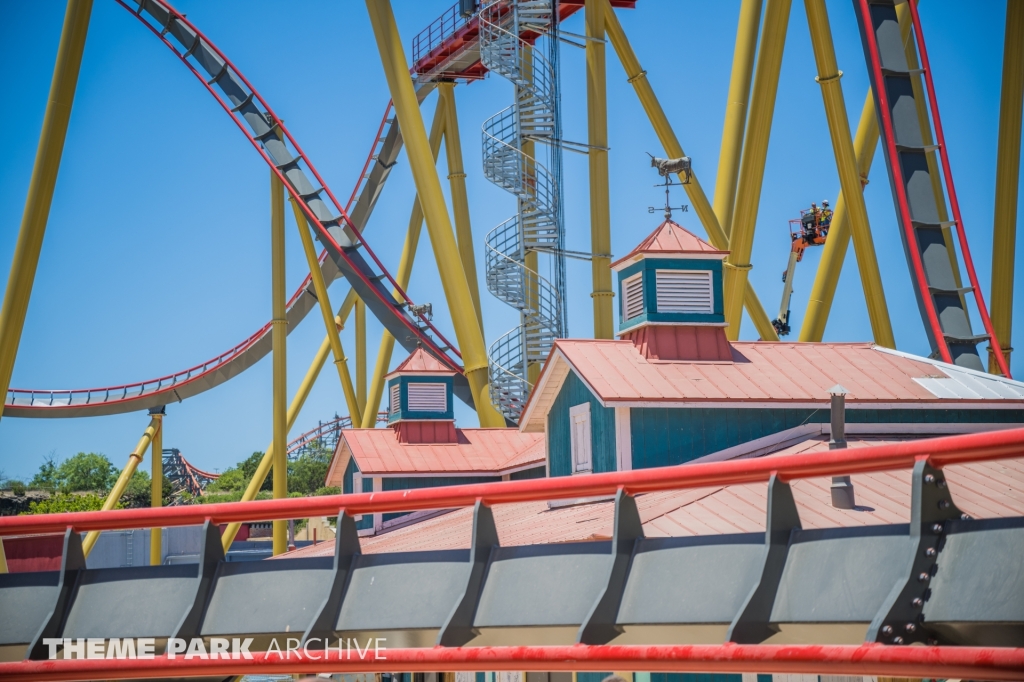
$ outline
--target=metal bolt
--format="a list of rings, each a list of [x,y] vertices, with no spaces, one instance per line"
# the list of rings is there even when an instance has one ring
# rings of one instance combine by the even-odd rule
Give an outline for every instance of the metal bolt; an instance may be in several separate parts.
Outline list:
[[[905,627],[905,628],[908,633],[912,633],[916,631],[917,627],[914,623],[907,623]]]
[[[925,550],[924,554],[928,557],[932,557],[936,556],[937,553],[935,548],[934,547],[930,547]]]
[[[946,509],[950,507],[950,502],[947,500],[940,500],[938,503],[938,508],[941,509]]]
[[[937,482],[937,486],[940,488],[944,488],[947,486],[947,482],[943,479],[941,479]]]
[[[937,638],[931,637],[927,640],[928,645],[933,646],[935,646],[939,644],[939,642]]]
[[[899,636],[893,638],[893,643],[897,645],[902,645],[904,642],[903,638]]]
[[[893,631],[892,627],[888,625],[884,625],[882,629],[882,633],[887,636],[892,635]]]
[[[911,603],[912,607],[917,608],[921,608],[923,605],[923,600],[920,598],[914,598]]]
[[[936,523],[932,525],[932,531],[937,534],[941,534],[943,531],[944,527],[942,523]]]
[[[924,478],[924,482],[930,484],[934,483],[935,479],[934,475],[930,474],[926,474]]]
[[[964,521],[968,521],[972,520],[972,517],[968,514],[965,513],[961,515],[961,519]]]
[[[930,579],[930,574],[926,572],[921,572],[918,577],[919,582],[928,582]]]

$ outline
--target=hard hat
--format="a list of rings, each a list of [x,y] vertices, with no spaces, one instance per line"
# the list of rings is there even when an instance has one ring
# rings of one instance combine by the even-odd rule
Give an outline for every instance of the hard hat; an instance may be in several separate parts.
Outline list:
[[[826,199],[821,202],[822,204],[822,206],[829,206],[829,201]]]

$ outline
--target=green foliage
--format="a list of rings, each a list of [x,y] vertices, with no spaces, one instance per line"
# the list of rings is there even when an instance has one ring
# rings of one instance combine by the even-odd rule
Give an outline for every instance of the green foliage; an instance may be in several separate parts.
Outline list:
[[[26,493],[26,488],[25,484],[21,481],[17,480],[10,480],[10,488],[12,492],[15,496],[22,496]]]
[[[332,457],[332,452],[316,443],[317,447],[311,447],[297,459],[289,462],[288,470],[288,486],[289,492],[298,492],[304,495],[314,495],[318,489],[324,486]]]
[[[137,508],[150,507],[152,494],[151,487],[152,480],[149,472],[142,470],[137,470],[129,482],[120,500],[126,508]],[[162,506],[168,506],[171,501],[171,486],[165,476],[162,487]]]
[[[40,489],[55,490],[58,486],[58,466],[55,460],[52,456],[48,456],[45,461],[40,467],[38,472],[29,483],[29,487],[36,489]]]
[[[183,501],[187,504],[210,504],[226,502],[236,502],[241,500],[244,490],[226,491],[218,491],[210,492],[208,488],[204,495],[196,498],[183,494]],[[267,491],[260,491],[255,498],[259,500],[272,499],[272,493]]]
[[[221,474],[218,480],[211,482],[206,489],[206,493],[229,492],[238,491],[239,493],[243,492],[254,475],[264,454],[263,452],[255,452],[247,458]],[[272,491],[272,476],[268,475],[259,490],[265,491]]]
[[[22,512],[22,515],[44,514],[70,512],[97,511],[102,508],[104,499],[98,495],[90,493],[82,495],[58,492],[47,499],[29,502],[29,512]],[[119,504],[114,508],[123,508],[123,505]]]
[[[29,483],[29,487],[40,489],[56,490],[65,493],[83,491],[106,492],[117,479],[118,471],[104,454],[81,452],[58,464],[51,456],[40,467],[38,472]]]

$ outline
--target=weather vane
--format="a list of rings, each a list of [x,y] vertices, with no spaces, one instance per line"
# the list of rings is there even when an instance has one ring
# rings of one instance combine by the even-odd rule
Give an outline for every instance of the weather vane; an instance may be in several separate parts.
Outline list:
[[[669,187],[675,185],[684,185],[690,183],[691,171],[691,157],[683,157],[667,159],[655,157],[648,153],[651,158],[651,166],[657,168],[660,176],[664,178],[664,183],[654,186],[665,186],[665,204],[663,208],[653,207],[648,208],[649,213],[654,213],[659,210],[664,210],[665,220],[671,220],[672,210],[688,212],[688,205],[683,205],[676,207],[670,207]],[[682,183],[671,183],[671,177],[673,173],[682,175]]]

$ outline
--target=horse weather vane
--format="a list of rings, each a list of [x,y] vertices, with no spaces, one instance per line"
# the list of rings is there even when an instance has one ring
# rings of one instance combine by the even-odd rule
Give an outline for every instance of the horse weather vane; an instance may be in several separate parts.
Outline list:
[[[691,176],[691,157],[682,157],[666,159],[655,157],[648,153],[651,159],[651,166],[658,169],[658,174],[665,179],[664,183],[654,186],[665,186],[665,204],[663,208],[653,207],[648,208],[648,213],[654,213],[658,210],[664,210],[665,219],[670,221],[673,209],[682,212],[688,212],[688,205],[683,205],[676,207],[670,207],[669,187],[675,185],[682,185],[689,184]],[[678,174],[683,178],[681,183],[671,183],[671,174]]]

